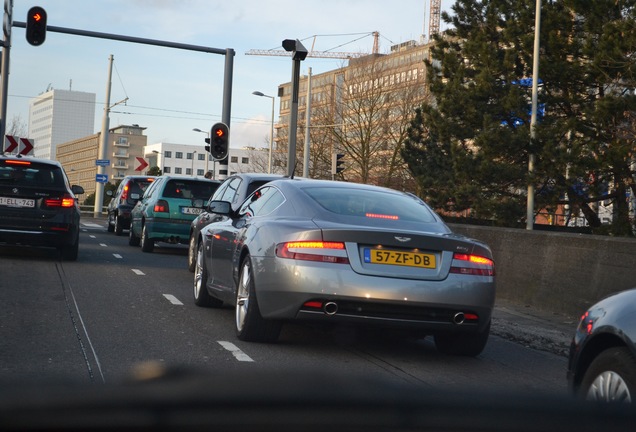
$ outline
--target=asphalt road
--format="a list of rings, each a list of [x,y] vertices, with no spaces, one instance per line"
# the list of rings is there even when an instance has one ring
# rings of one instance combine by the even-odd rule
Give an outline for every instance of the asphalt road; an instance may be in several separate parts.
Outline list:
[[[416,340],[406,339],[389,332],[364,332],[347,329],[328,330],[295,324],[286,325],[277,344],[260,344],[241,342],[234,335],[234,314],[232,308],[208,309],[195,306],[192,299],[192,273],[187,271],[187,246],[159,245],[151,255],[128,245],[128,239],[106,232],[103,219],[84,218],[78,262],[61,262],[53,250],[0,246],[0,383],[68,381],[97,384],[122,382],[139,373],[147,373],[153,369],[142,365],[160,365],[165,368],[185,368],[218,374],[263,371],[302,371],[310,382],[314,371],[348,373],[406,383],[432,391],[439,389],[481,390],[562,395],[567,394],[565,374],[567,345],[575,324],[564,317],[545,316],[522,305],[498,304],[493,323],[492,335],[484,352],[476,358],[451,357],[438,353],[431,339]]]

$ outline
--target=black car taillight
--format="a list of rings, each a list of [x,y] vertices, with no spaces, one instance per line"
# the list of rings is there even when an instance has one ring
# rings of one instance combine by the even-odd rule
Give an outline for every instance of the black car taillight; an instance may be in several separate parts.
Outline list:
[[[169,213],[170,211],[168,202],[164,200],[159,200],[155,203],[154,208],[154,212],[159,213]]]
[[[70,208],[76,206],[75,198],[67,194],[60,197],[52,197],[44,199],[44,205],[49,208],[54,208],[58,207],[65,208]]]

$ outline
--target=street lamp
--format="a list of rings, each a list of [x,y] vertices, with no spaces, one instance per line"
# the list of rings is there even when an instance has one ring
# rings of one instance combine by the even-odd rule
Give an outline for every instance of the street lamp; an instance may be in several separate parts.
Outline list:
[[[251,94],[258,96],[264,97],[271,98],[272,102],[271,117],[271,126],[270,133],[269,150],[268,169],[268,173],[271,173],[272,161],[272,147],[273,143],[274,123],[274,115],[275,97],[267,95],[259,91],[255,91]]]
[[[208,136],[208,142],[210,138],[210,131],[205,131],[198,128],[193,128],[192,130],[196,132],[204,133]],[[205,174],[209,173],[208,172],[208,168],[209,154],[205,154]],[[215,178],[215,168],[216,162],[214,159],[213,164],[212,180],[213,179]],[[210,144],[209,141],[208,144]]]

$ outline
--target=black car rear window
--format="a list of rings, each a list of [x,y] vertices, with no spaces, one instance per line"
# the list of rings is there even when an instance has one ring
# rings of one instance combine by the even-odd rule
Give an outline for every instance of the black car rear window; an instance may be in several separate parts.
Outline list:
[[[7,184],[13,184],[22,186],[45,187],[64,187],[64,177],[61,169],[52,165],[30,163],[26,164],[13,164],[6,162],[0,165],[0,182]]]
[[[368,190],[349,188],[315,187],[308,187],[303,190],[315,201],[330,212],[345,216],[355,216],[369,219],[420,222],[428,223],[435,222],[435,216],[423,202],[410,196],[376,190]]]

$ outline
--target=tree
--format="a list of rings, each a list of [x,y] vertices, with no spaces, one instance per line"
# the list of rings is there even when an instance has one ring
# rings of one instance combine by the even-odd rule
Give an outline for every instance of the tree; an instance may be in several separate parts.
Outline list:
[[[20,115],[14,115],[11,120],[10,124],[8,126],[6,131],[6,135],[14,136],[19,137],[27,137],[27,126],[22,120]]]
[[[147,175],[154,176],[161,176],[162,174],[162,170],[157,166],[153,166],[149,168],[147,172]]]
[[[630,115],[636,110],[636,99],[633,94],[636,39],[633,1],[597,1],[571,0],[544,3],[542,7],[540,69],[542,85],[538,103],[546,109],[537,126],[537,138],[530,142],[529,111],[530,90],[521,80],[532,76],[535,1],[531,0],[505,0],[493,1],[459,0],[452,8],[454,14],[442,13],[442,19],[454,27],[443,37],[437,37],[432,62],[426,62],[433,101],[422,105],[411,125],[403,155],[426,195],[443,210],[471,210],[475,216],[494,219],[506,224],[513,224],[524,220],[527,183],[534,182],[537,192],[537,208],[567,204],[582,211],[591,226],[597,227],[601,224],[591,204],[608,199],[614,200],[617,224],[613,229],[615,234],[626,234],[625,187],[634,183],[633,161],[634,141],[627,133]],[[527,167],[529,153],[537,155],[536,171],[529,177]]]

